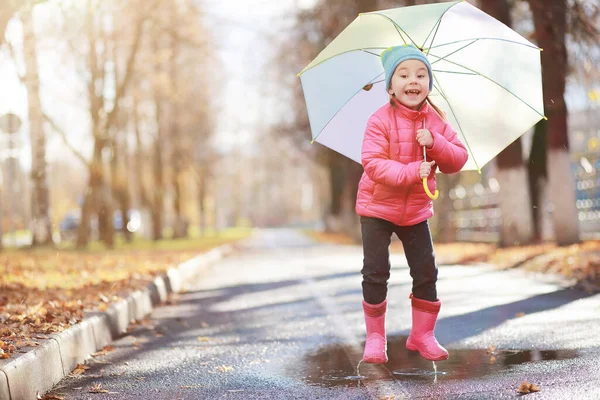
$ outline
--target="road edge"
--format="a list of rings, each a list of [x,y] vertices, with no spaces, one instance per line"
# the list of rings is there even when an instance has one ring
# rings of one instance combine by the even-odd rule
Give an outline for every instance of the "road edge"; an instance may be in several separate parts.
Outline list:
[[[188,279],[199,273],[204,269],[234,252],[234,246],[228,244],[213,249],[188,260],[170,269],[164,274],[155,278],[146,288],[134,292],[124,299],[111,305],[106,312],[97,312],[87,313],[83,320],[62,332],[51,336],[37,348],[0,366],[0,400],[22,400],[35,399],[49,391],[59,382],[76,368],[77,364],[82,363],[94,353],[125,334],[131,323],[141,320],[166,301],[169,294],[185,290]]]

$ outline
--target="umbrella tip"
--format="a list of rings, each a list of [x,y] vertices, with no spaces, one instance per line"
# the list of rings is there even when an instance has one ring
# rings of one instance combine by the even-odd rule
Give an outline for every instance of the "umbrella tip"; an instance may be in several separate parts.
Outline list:
[[[480,168],[478,168],[478,174],[481,175],[481,173],[482,173]]]
[[[548,120],[548,119],[545,115],[543,118],[544,120]]]
[[[316,139],[312,139],[310,143],[310,144],[314,144],[315,140]]]
[[[539,48],[540,51],[543,51],[543,48]]]

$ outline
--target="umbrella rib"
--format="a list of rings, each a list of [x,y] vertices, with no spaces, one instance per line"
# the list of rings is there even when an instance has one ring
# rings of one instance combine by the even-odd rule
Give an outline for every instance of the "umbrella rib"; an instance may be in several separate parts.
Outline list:
[[[454,110],[450,102],[441,87],[441,85],[437,78],[435,74],[432,74],[437,84],[435,86],[448,105],[450,110],[454,116],[457,123],[460,131],[467,147],[468,151],[471,155],[479,173],[481,173],[481,169],[478,164],[464,132],[460,124],[459,119]]]
[[[439,57],[437,58],[439,59],[431,63],[432,65],[442,60],[444,60],[448,57],[456,53],[473,44],[477,41],[477,39],[473,39],[473,41],[458,49],[448,54],[441,58]],[[435,57],[438,57],[434,55],[432,55]]]
[[[449,7],[440,16],[438,20],[424,41],[422,47],[420,48],[424,48],[424,47],[432,33],[434,33],[432,38],[431,43],[433,43],[437,34],[442,19],[447,12],[453,7],[462,2],[463,1],[457,1],[455,4]],[[426,53],[428,56],[431,47],[427,49],[427,53]],[[435,33],[434,31],[435,28]]]
[[[427,37],[423,43],[422,47],[424,47],[429,37],[434,30],[435,28],[435,32],[432,39],[432,44],[434,39],[435,41],[435,37],[439,28],[443,14],[438,21],[436,23],[434,27]],[[428,47],[426,53],[424,54],[429,55],[430,49],[432,48]]]
[[[323,127],[319,133],[312,139],[310,143],[313,144],[327,126],[335,117],[345,106],[350,101],[355,97],[357,93],[358,93],[362,90],[364,86],[362,86],[358,91],[339,107],[338,111],[335,112],[323,126]],[[375,77],[368,81],[370,82],[377,78],[377,77],[381,75],[381,73],[378,73]]]
[[[444,61],[448,62],[455,65],[463,68],[475,74],[488,80],[496,85],[500,87],[520,101],[539,115],[545,119],[546,117],[521,98],[507,88],[487,76],[480,73],[479,72],[458,63],[454,62],[450,60],[444,59]],[[436,57],[438,56],[433,55]],[[437,57],[440,58],[442,57]]]
[[[381,55],[367,50],[365,49],[359,49],[362,51],[369,54],[379,57]]]
[[[463,75],[477,76],[478,75],[476,73],[468,72],[466,72],[452,71],[440,70],[435,69],[431,71],[436,72],[447,73]]]
[[[354,48],[356,49],[352,49],[342,52],[338,53],[330,57],[325,59],[305,70],[304,70],[296,75],[300,76],[306,72],[334,58],[344,54],[350,53],[356,51],[363,51],[369,54],[371,54],[379,57],[379,55],[378,54],[369,52],[362,48]],[[369,49],[380,49],[384,50],[388,48],[389,47],[369,47]]]
[[[444,43],[434,46],[429,47],[430,51],[432,49],[436,49],[441,47],[459,43],[467,41],[480,40],[491,40],[502,41],[523,46],[531,48],[536,50],[540,50],[540,48],[532,45],[506,39],[489,37],[485,37],[483,38],[476,38],[464,39],[456,41],[445,43]]]
[[[404,42],[404,44],[407,44],[405,39],[402,33],[404,33],[408,39],[412,42],[413,45],[417,46],[416,42],[409,36],[407,32],[406,32],[393,20],[387,16],[383,14],[381,14],[377,12],[370,12],[372,13],[362,14],[360,15],[377,15],[387,20],[393,24],[400,36]]]

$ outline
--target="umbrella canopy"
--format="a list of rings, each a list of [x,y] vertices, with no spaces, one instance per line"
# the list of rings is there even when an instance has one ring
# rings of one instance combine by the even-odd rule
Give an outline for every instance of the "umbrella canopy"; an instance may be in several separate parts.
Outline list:
[[[439,3],[399,8],[361,14],[347,27],[299,74],[304,92],[313,140],[322,144],[360,163],[362,142],[368,118],[388,101],[380,55],[386,48],[412,43],[426,54],[433,68],[433,89],[430,97],[435,104],[444,110],[449,121],[469,151],[469,159],[463,170],[478,170],[544,117],[542,87],[540,49],[507,26],[465,1]]]

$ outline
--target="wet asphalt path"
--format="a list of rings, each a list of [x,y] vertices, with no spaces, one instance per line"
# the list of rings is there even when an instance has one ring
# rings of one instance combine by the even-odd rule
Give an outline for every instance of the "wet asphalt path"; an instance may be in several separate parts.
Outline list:
[[[410,328],[410,277],[403,255],[393,256],[387,321],[390,361],[384,366],[360,365],[358,372],[365,379],[357,380],[356,366],[361,357],[364,334],[359,271],[362,263],[361,247],[317,245],[292,230],[264,230],[246,243],[243,251],[211,267],[189,284],[189,292],[174,297],[172,303],[156,310],[147,321],[113,344],[114,350],[90,360],[85,374],[64,379],[51,393],[64,395],[65,399],[395,399],[412,398],[451,399],[510,399],[519,397],[516,390],[523,381],[535,383],[542,391],[527,395],[526,399],[600,399],[600,296],[570,289],[546,277],[531,275],[516,270],[500,272],[488,266],[441,266],[438,292],[443,304],[436,331],[438,340],[450,350],[450,360],[437,363],[438,375],[433,375],[433,365],[405,349],[404,344]],[[89,388],[95,384],[110,392],[91,394]]]

